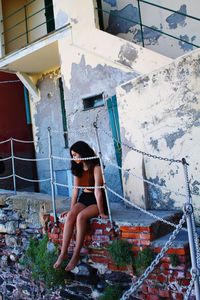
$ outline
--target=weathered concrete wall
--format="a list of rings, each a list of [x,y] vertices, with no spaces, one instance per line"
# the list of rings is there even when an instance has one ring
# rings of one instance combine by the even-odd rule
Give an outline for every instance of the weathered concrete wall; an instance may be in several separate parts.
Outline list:
[[[118,88],[117,95],[118,99],[122,141],[129,145],[158,156],[180,159],[185,156],[189,164],[189,174],[190,184],[196,209],[200,209],[199,194],[200,177],[199,174],[199,144],[200,124],[199,120],[200,112],[200,90],[199,73],[200,51],[197,50],[176,60],[166,67],[159,70],[140,77],[125,84]],[[152,182],[181,193],[185,193],[185,188],[182,164],[172,163],[150,158],[145,156],[144,160],[145,164],[146,177]],[[174,195],[172,192],[161,191],[155,187],[148,185],[148,193],[150,197],[151,207],[156,208],[164,208],[169,209],[182,207],[185,200],[184,197]],[[124,178],[124,187],[128,198],[137,203],[142,204],[144,195],[138,187],[141,181],[128,174]],[[141,175],[142,163],[141,155],[123,147],[123,156],[124,168],[131,170],[137,175]]]
[[[96,1],[90,0],[84,0],[84,6],[80,6],[80,2],[77,0],[64,2],[60,0],[54,2],[54,13],[56,26],[60,26],[69,22],[71,25],[71,37],[61,41],[62,44],[65,43],[65,52],[60,51],[61,58],[68,55],[68,51],[67,45],[71,45],[73,47],[78,48],[80,53],[85,50],[102,58],[110,63],[114,63],[115,67],[124,68],[127,73],[127,68],[136,71],[137,73],[144,74],[169,63],[171,59],[159,54],[119,38],[111,35],[96,28]]]
[[[98,108],[94,108],[87,110],[83,109],[83,99],[86,97],[101,94],[103,91],[107,98],[115,95],[115,88],[121,83],[137,75],[133,72],[124,72],[105,63],[103,59],[98,59],[93,55],[89,54],[85,54],[80,55],[78,51],[73,50],[73,53],[68,51],[68,57],[64,58],[61,65],[63,77],[65,84],[65,91],[66,109],[68,116],[69,142],[70,145],[78,140],[84,140],[94,148],[98,153],[98,147],[95,132],[93,124],[98,116],[99,135],[102,153],[105,159],[108,159],[114,162],[116,161],[114,148],[112,139],[101,130],[102,129],[107,132],[110,132],[108,112],[105,105]],[[105,169],[108,185],[118,192],[121,192],[121,186],[117,168],[115,169],[107,163],[105,163],[106,167]],[[68,62],[69,56],[74,63],[70,66]]]
[[[197,48],[186,43],[170,37],[159,32],[162,31],[169,35],[171,35],[190,43],[198,45],[200,44],[199,33],[199,22],[183,15],[179,15],[171,11],[162,9],[142,2],[140,2],[140,7],[142,23],[148,27],[143,26],[143,34],[145,47],[163,54],[172,58],[177,57],[187,52]],[[141,28],[138,24],[140,21],[139,10],[137,1],[113,0],[102,0],[102,6],[103,10],[109,13],[103,12],[104,24],[104,29],[108,32],[133,42],[141,44],[142,41]],[[160,0],[148,2],[159,5],[181,13],[199,18],[198,10],[196,1],[187,0],[183,2],[182,0],[168,2]],[[150,30],[152,28],[157,29],[157,31]]]
[[[41,99],[35,102],[33,98],[31,103],[32,107],[32,119],[34,126],[35,131],[34,134],[36,150],[36,157],[39,159],[44,158],[48,158],[49,156],[48,131],[48,127],[50,127],[52,131],[52,149],[53,155],[61,157],[66,157],[68,151],[65,147],[63,132],[62,114],[61,105],[61,101],[59,85],[60,70],[55,70],[48,74],[42,76],[39,80],[37,84],[40,91]],[[45,160],[37,162],[38,176],[39,180],[45,179],[50,177],[50,169],[49,160]],[[54,171],[57,173],[65,171],[67,177],[67,170],[69,169],[69,165],[67,161],[54,159],[53,162]],[[40,191],[50,193],[51,190],[50,185],[50,181],[40,183]],[[67,184],[65,176],[62,181],[58,183]]]
[[[97,149],[94,132],[92,127],[97,115],[99,115],[99,126],[110,132],[109,121],[106,106],[86,111],[83,110],[83,98],[99,94],[104,92],[105,97],[110,97],[116,94],[115,90],[117,86],[139,75],[153,70],[170,62],[170,59],[158,54],[113,36],[96,28],[94,4],[92,0],[85,0],[84,7],[80,6],[79,0],[66,2],[61,1],[54,1],[54,7],[55,23],[57,28],[71,22],[71,33],[68,37],[58,40],[61,68],[61,76],[63,81],[64,87],[65,106],[67,118],[67,124],[69,132],[69,145],[81,138]],[[58,89],[57,75],[42,77],[37,84],[41,94],[41,100],[32,99],[32,116],[37,156],[39,158],[44,157],[48,157],[47,128],[49,126],[56,130],[61,132],[53,136],[53,142],[55,146],[54,154],[63,157],[69,156],[68,150],[64,148],[64,140],[61,131],[63,130],[61,116],[60,93]],[[115,155],[113,141],[101,131],[100,136],[103,147],[102,152],[108,158],[115,161]],[[120,181],[115,179],[119,171],[107,166],[106,172],[109,181],[118,192],[120,189]],[[39,162],[38,167],[39,179],[49,178],[49,167],[48,162]],[[69,164],[63,161],[53,163],[56,170],[69,169]],[[41,183],[41,191],[46,191],[50,192],[50,183]],[[86,127],[91,129],[84,132],[78,132],[80,129]],[[77,130],[77,134],[73,131]]]

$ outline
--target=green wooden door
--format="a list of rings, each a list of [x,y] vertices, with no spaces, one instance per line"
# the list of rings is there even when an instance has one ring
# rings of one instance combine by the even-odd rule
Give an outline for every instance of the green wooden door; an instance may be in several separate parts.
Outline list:
[[[117,104],[117,100],[115,95],[113,96],[107,100],[107,106],[109,115],[109,119],[112,132],[115,149],[116,158],[117,160],[118,166],[122,167],[122,156],[121,143],[120,132],[119,117]]]

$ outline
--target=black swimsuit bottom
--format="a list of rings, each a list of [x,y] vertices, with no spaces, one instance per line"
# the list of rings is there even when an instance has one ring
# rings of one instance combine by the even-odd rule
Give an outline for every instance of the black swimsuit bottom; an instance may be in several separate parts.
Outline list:
[[[85,192],[83,190],[79,197],[78,202],[78,203],[82,203],[83,204],[87,207],[94,204],[97,204],[96,199],[94,193],[95,192]]]

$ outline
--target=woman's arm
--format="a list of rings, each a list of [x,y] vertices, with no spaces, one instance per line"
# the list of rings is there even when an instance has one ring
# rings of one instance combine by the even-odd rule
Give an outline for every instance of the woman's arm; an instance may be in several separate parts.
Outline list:
[[[107,215],[105,215],[104,210],[103,196],[102,189],[100,188],[95,188],[95,197],[96,199],[99,212],[99,216],[103,218],[107,218]],[[99,166],[95,166],[94,169],[94,173],[95,187],[104,185],[103,184],[103,180],[102,176],[101,167]]]
[[[75,204],[76,204],[78,196],[79,190],[78,188],[74,187],[73,189],[71,203],[71,210]],[[76,176],[74,176],[74,186],[78,186],[78,177]]]
[[[79,189],[77,188],[73,188],[72,194],[71,205],[70,204],[70,209],[72,209],[75,204],[76,204],[78,196]],[[78,186],[78,179],[75,175],[74,178],[74,186]],[[68,211],[65,211],[61,213],[61,218],[63,218],[67,215]]]

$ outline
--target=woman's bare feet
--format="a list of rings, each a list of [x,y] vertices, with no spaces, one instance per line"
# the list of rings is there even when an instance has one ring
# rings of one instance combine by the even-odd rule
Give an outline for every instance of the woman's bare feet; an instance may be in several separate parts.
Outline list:
[[[74,269],[76,266],[79,260],[80,256],[78,255],[73,255],[71,259],[65,269],[65,271],[69,271],[68,272]]]
[[[63,260],[67,258],[67,256],[63,254],[60,254],[56,262],[54,263],[53,268],[56,269],[60,268],[61,265]]]

